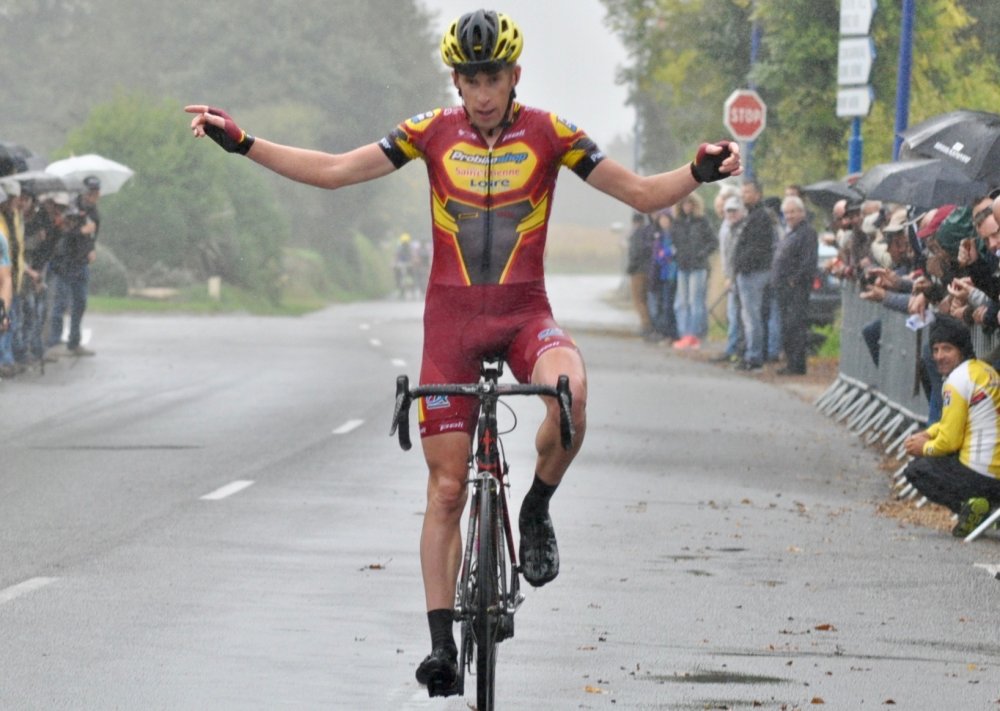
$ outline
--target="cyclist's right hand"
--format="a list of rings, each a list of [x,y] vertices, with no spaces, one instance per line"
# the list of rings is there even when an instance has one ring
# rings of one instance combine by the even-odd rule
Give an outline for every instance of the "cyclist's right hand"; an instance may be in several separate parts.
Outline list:
[[[206,135],[228,152],[233,153],[247,154],[254,142],[255,138],[239,127],[231,116],[223,110],[205,105],[189,105],[185,107],[185,112],[197,114],[191,123],[191,128],[197,138]]]

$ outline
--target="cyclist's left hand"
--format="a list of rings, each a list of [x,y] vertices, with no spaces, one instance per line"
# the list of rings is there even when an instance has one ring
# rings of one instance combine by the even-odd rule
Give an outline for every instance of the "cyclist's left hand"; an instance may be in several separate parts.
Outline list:
[[[732,176],[741,175],[742,169],[739,145],[731,141],[719,141],[715,143],[703,143],[699,148],[694,159],[690,165],[692,176],[700,183],[717,181]]]

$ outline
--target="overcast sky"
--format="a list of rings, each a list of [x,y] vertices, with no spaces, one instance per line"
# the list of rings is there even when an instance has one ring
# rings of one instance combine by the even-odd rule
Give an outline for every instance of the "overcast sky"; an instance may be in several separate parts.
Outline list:
[[[525,104],[554,112],[581,127],[601,146],[608,145],[616,136],[632,133],[635,112],[625,104],[627,93],[624,87],[615,83],[616,69],[626,63],[625,49],[604,23],[605,7],[597,0],[502,0],[502,4],[489,7],[509,15],[523,31],[525,46],[519,61],[523,68],[517,99]],[[431,12],[437,12],[442,34],[452,19],[482,6],[466,0],[420,0]]]

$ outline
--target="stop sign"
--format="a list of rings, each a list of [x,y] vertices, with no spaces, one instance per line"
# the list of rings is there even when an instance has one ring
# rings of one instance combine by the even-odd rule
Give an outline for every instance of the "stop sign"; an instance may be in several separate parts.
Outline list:
[[[753,141],[761,134],[766,124],[766,105],[756,91],[747,89],[741,89],[733,92],[727,99],[724,105],[724,125],[738,141]]]

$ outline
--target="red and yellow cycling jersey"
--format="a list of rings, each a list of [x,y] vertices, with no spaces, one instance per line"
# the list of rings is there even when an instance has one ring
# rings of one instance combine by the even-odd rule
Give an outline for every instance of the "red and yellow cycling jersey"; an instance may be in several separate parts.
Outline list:
[[[604,156],[584,132],[553,114],[513,104],[512,118],[491,147],[470,123],[463,107],[439,109],[405,120],[378,144],[397,169],[417,157],[425,160],[431,187],[433,257],[424,310],[424,341],[420,380],[422,384],[475,382],[482,357],[503,357],[518,380],[529,383],[536,361],[551,348],[576,348],[571,338],[553,319],[544,284],[543,258],[549,216],[558,170],[565,165],[585,180]],[[469,397],[424,398],[420,404],[420,434],[425,437],[448,432],[474,432],[478,402]]]
[[[448,285],[512,284],[543,279],[543,258],[548,222],[558,169],[565,165],[585,180],[604,156],[583,131],[553,114],[515,104],[512,108],[512,120],[491,148],[469,121],[463,107],[439,109],[415,116],[401,124],[378,144],[397,168],[418,157],[425,161],[430,181],[434,255],[429,284]]]

